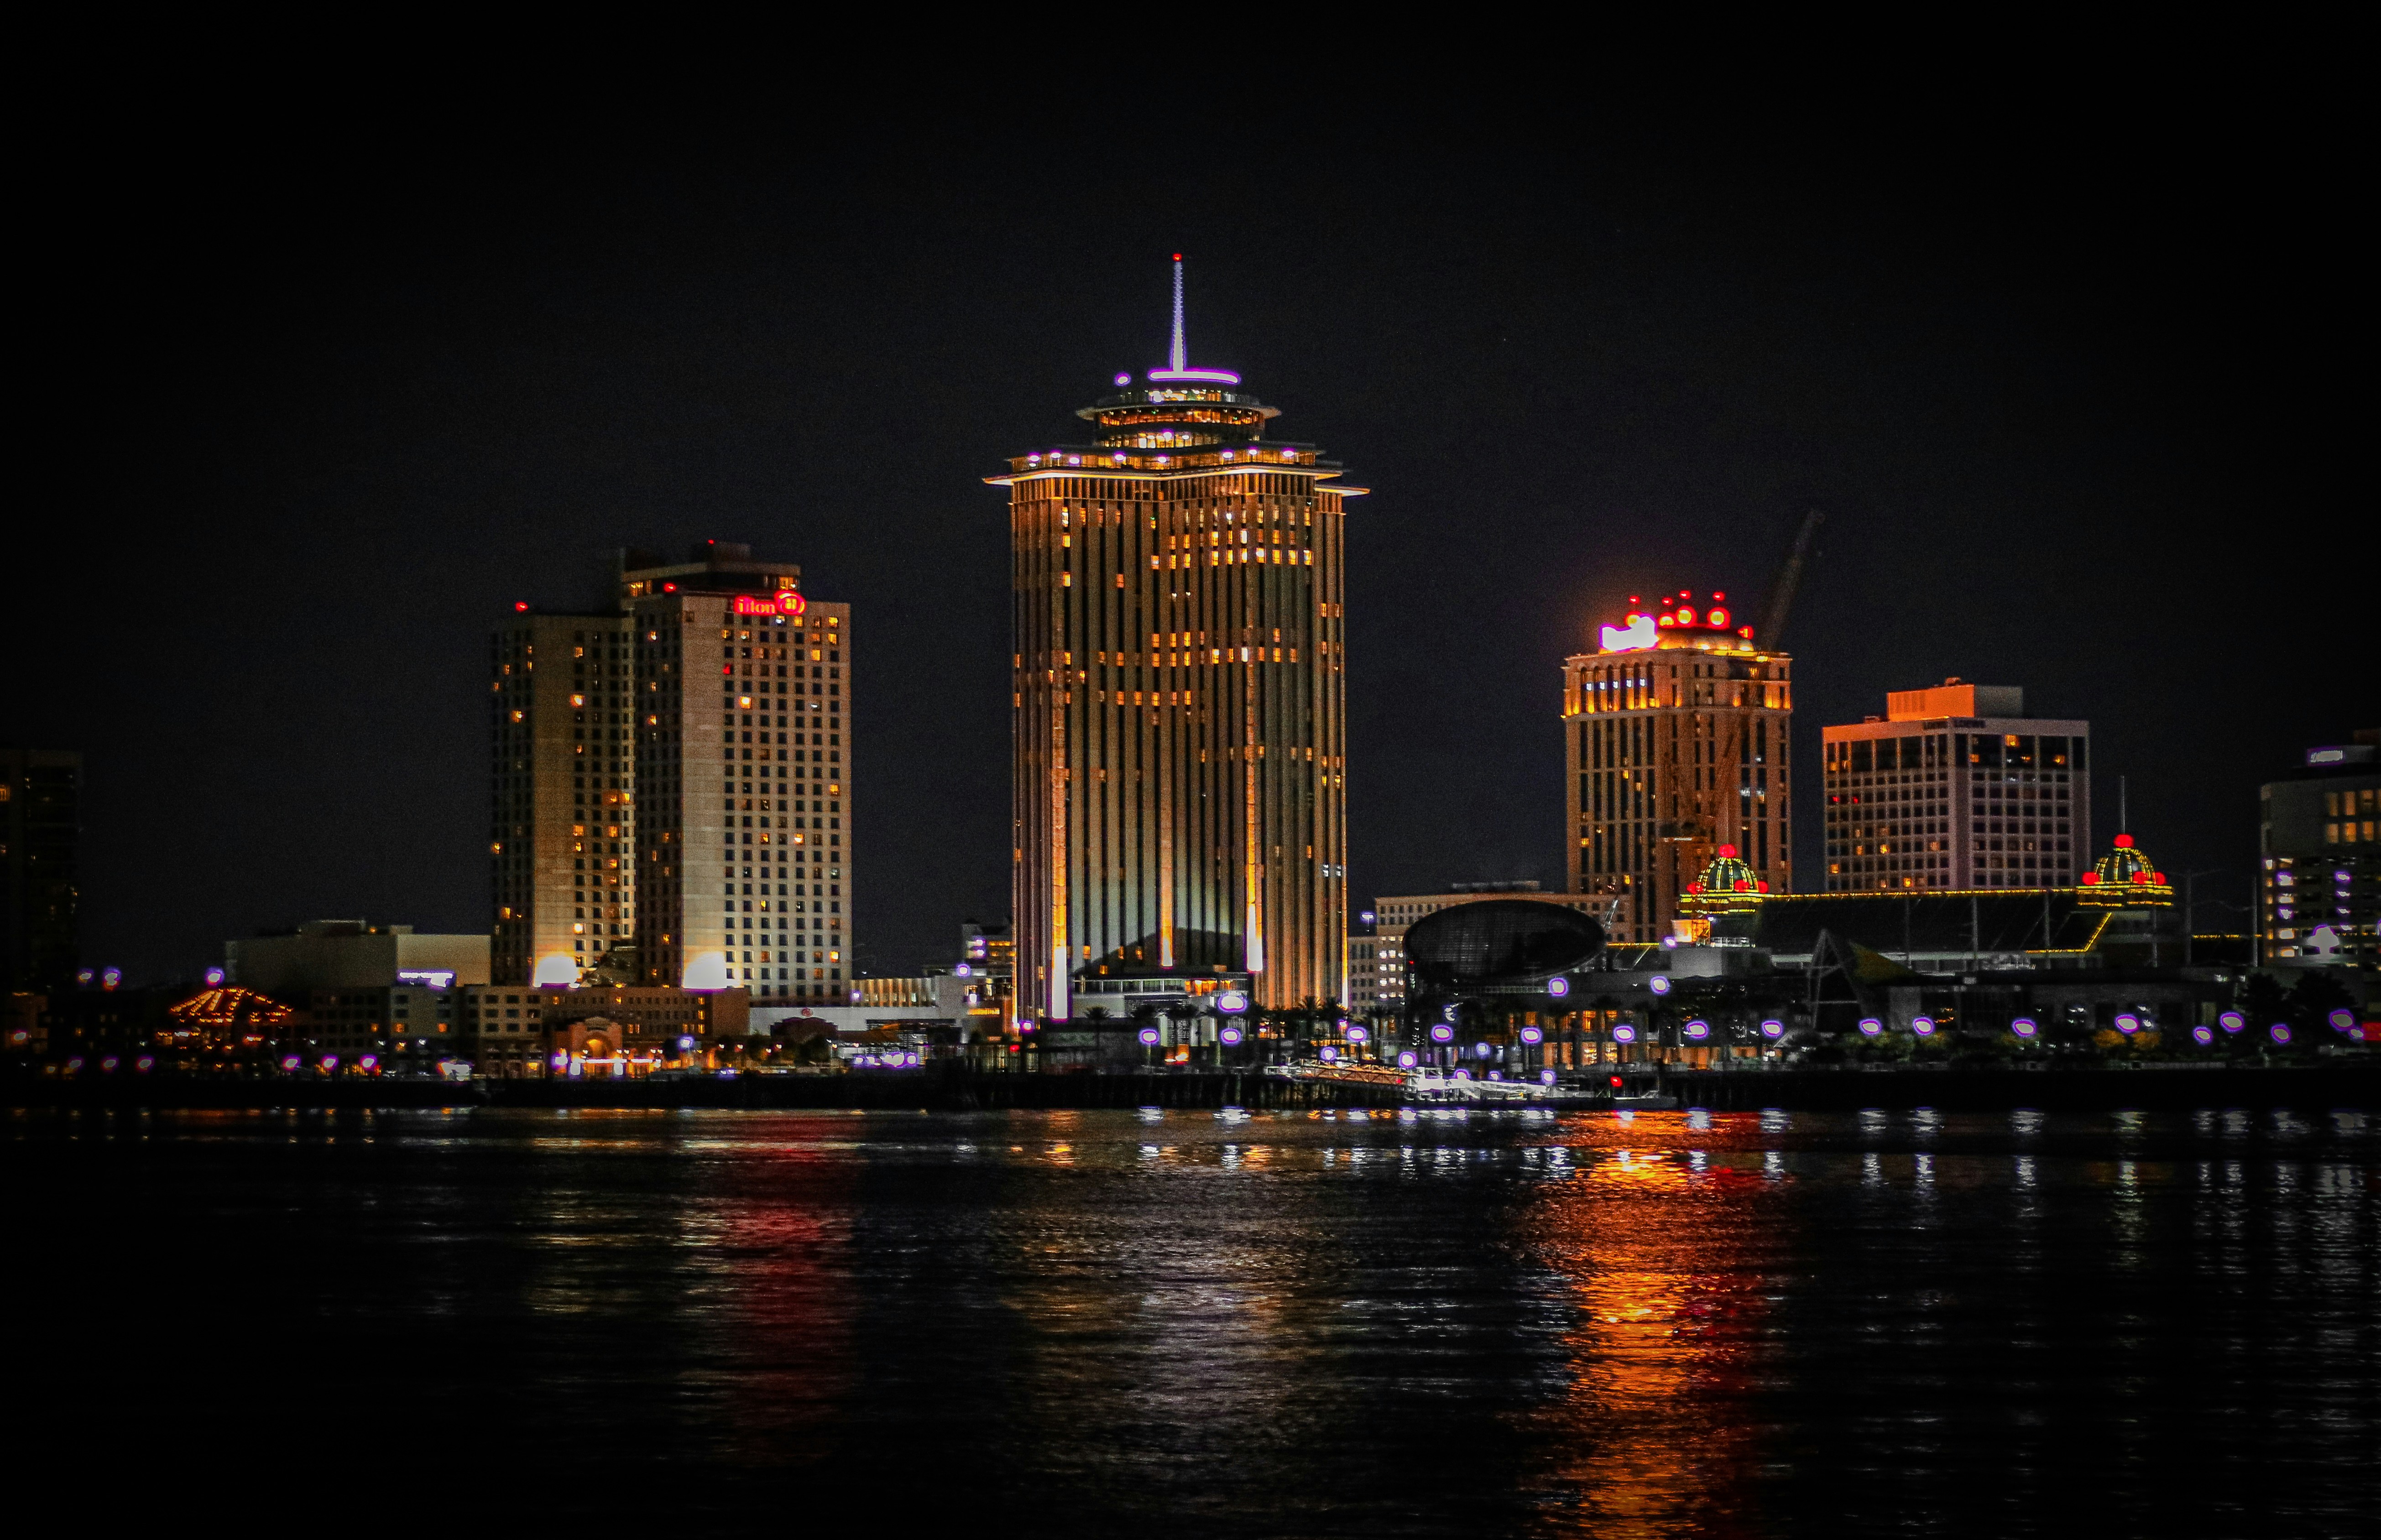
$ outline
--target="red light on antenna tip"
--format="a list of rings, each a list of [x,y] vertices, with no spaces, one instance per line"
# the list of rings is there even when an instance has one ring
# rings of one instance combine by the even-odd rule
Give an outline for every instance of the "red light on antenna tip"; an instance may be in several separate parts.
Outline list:
[[[516,601],[515,607],[516,612],[524,612],[530,608],[526,602]]]
[[[1183,261],[1181,253],[1177,252],[1173,254],[1172,260],[1178,262]]]

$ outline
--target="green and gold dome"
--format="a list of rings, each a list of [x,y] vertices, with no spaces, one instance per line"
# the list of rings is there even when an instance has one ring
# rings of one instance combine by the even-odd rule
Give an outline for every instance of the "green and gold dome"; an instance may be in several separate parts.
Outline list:
[[[1721,844],[1715,858],[1697,879],[1689,883],[1679,901],[1680,908],[1690,915],[1709,916],[1756,912],[1767,887],[1732,844]]]
[[[2111,908],[2166,907],[2172,905],[2174,891],[2162,871],[2157,869],[2128,832],[2115,835],[2111,849],[2098,860],[2092,871],[2081,874],[2077,896],[2080,903]]]

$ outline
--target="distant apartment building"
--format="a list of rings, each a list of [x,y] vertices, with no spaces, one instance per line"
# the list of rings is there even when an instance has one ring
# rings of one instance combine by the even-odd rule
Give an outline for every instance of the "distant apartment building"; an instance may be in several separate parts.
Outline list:
[[[1770,891],[1792,890],[1789,748],[1792,708],[1791,657],[1761,646],[1718,591],[1703,598],[1680,591],[1648,608],[1634,597],[1621,624],[1601,626],[1598,650],[1568,658],[1564,666],[1566,836],[1570,890],[1624,897],[1616,941],[1659,940],[1680,912],[1679,898],[1725,844],[1733,844]]]
[[[2071,887],[2094,863],[2087,721],[2029,718],[2019,687],[1972,685],[1954,678],[1940,686],[1888,693],[1886,716],[1823,728],[1823,775],[1825,802],[1825,891]]]
[[[2265,962],[2296,965],[2381,966],[2375,927],[2381,925],[2381,730],[2363,729],[2350,743],[2309,749],[2300,769],[2260,788],[2259,954]]]
[[[67,750],[0,748],[0,991],[32,991],[70,987],[79,967],[79,800],[82,766],[80,754]]]

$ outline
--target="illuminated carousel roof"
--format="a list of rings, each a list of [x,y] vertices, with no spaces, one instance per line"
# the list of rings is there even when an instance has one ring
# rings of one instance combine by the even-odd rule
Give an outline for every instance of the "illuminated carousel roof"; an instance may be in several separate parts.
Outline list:
[[[254,1025],[274,1025],[288,1021],[294,1013],[288,1007],[259,992],[236,986],[211,988],[168,1008],[168,1014],[185,1026],[232,1026]]]
[[[2125,908],[2171,906],[2173,888],[2127,832],[2115,835],[2110,850],[2099,859],[2093,870],[2080,876],[2078,900],[2086,904]]]

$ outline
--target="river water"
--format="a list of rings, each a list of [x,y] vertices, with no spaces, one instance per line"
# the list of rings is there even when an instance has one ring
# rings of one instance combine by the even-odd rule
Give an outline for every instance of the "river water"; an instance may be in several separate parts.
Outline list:
[[[1057,1535],[2373,1534],[2381,1485],[2381,1117],[2350,1111],[2093,1115],[1038,1112],[971,1114],[489,1111],[14,1114],[6,1187],[13,1457],[129,1510],[269,1499],[319,1522],[616,1520],[681,1533],[936,1528]]]

